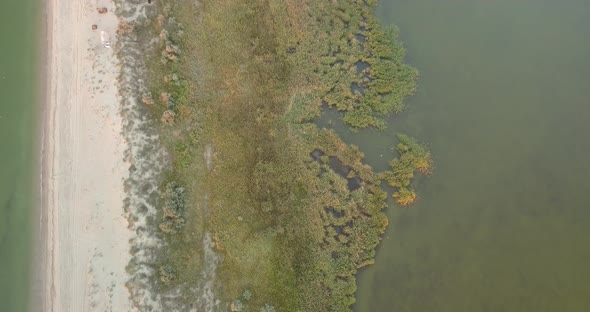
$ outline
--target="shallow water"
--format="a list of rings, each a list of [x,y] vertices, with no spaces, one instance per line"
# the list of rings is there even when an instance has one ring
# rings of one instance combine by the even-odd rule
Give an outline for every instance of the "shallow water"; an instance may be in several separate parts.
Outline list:
[[[390,226],[377,254],[376,264],[359,273],[356,311],[428,312],[433,311],[590,311],[590,147],[590,0],[493,0],[383,0],[377,13],[385,23],[397,23],[408,51],[407,60],[421,71],[417,94],[408,100],[409,109],[401,115],[389,118],[388,129],[382,132],[369,130],[354,134],[344,129],[334,115],[327,118],[348,142],[357,144],[366,155],[366,161],[378,170],[383,170],[391,158],[396,132],[404,132],[428,143],[435,157],[434,176],[416,181],[419,201],[409,208],[389,208]]]
[[[31,216],[33,199],[34,159],[34,138],[37,132],[35,105],[37,84],[35,74],[35,68],[37,53],[36,49],[37,43],[35,34],[38,15],[38,2],[34,0],[3,0],[0,12],[0,311],[26,311],[29,294],[29,280],[31,245]]]

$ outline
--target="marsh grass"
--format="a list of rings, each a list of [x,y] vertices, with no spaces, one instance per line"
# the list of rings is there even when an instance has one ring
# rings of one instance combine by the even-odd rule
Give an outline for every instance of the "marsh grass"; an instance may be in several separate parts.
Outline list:
[[[322,105],[334,106],[346,112],[344,121],[354,127],[383,127],[380,115],[403,110],[402,98],[414,91],[417,72],[403,63],[404,52],[394,29],[383,29],[372,15],[375,1],[244,0],[161,1],[155,17],[143,27],[158,36],[158,47],[150,58],[149,99],[145,101],[156,120],[160,120],[161,138],[172,156],[172,165],[161,186],[161,190],[183,188],[183,192],[162,192],[157,225],[172,220],[161,232],[167,244],[159,258],[159,290],[181,289],[180,300],[189,305],[204,268],[203,240],[207,233],[211,234],[214,248],[222,258],[217,267],[216,293],[225,305],[220,310],[251,311],[348,311],[354,300],[356,270],[374,262],[375,249],[388,222],[384,212],[386,193],[380,188],[380,180],[362,160],[363,155],[357,147],[344,144],[334,132],[318,128],[309,122],[321,114]],[[169,210],[171,198],[179,199],[178,193],[182,193],[182,209]],[[356,70],[359,61],[368,65],[360,71]],[[311,156],[316,151],[322,155],[317,159]],[[350,180],[356,181],[354,189],[350,187]],[[360,90],[351,90],[354,83]]]

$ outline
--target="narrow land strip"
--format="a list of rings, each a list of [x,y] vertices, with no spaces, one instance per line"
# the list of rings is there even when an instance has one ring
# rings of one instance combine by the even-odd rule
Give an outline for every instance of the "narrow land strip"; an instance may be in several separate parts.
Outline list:
[[[113,4],[106,0],[51,0],[48,4],[48,33],[47,73],[48,84],[46,94],[42,156],[43,165],[41,180],[42,207],[39,218],[40,239],[43,252],[42,258],[43,267],[39,271],[43,286],[41,298],[33,306],[45,311],[133,311],[125,283],[128,278],[125,268],[129,260],[129,240],[132,236],[123,208],[124,190],[123,183],[128,174],[124,154],[127,145],[122,135],[122,124],[116,80],[119,73],[118,63],[113,51],[101,45],[100,30],[108,32],[113,41],[118,24]],[[108,7],[108,14],[98,14],[97,7]],[[98,30],[92,30],[92,24],[98,25]]]

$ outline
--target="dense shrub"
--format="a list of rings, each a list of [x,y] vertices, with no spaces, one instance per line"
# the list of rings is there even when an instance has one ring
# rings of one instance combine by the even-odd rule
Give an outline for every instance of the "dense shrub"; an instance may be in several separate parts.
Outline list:
[[[183,216],[185,208],[185,195],[184,197],[185,190],[175,182],[168,182],[162,195],[162,221],[158,227],[166,234],[174,234],[183,227],[185,221]]]

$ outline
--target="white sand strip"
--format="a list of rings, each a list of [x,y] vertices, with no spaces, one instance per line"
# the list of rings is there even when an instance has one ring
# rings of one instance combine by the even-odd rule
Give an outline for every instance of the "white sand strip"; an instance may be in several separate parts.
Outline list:
[[[124,152],[127,147],[125,140],[121,134],[122,124],[116,80],[120,71],[117,59],[112,50],[102,46],[100,40],[100,30],[109,32],[111,41],[115,41],[118,20],[114,13],[114,4],[108,0],[49,0],[51,37],[47,73],[50,79],[47,93],[46,124],[43,139],[43,163],[42,192],[43,202],[40,220],[46,223],[46,245],[44,286],[41,305],[43,311],[67,312],[90,311],[133,311],[128,290],[124,287],[129,277],[125,270],[129,260],[130,240],[133,236],[123,210],[124,180],[128,175],[129,164],[124,162]],[[98,14],[97,7],[108,7],[108,14]],[[90,29],[94,23],[98,26],[98,30]]]

